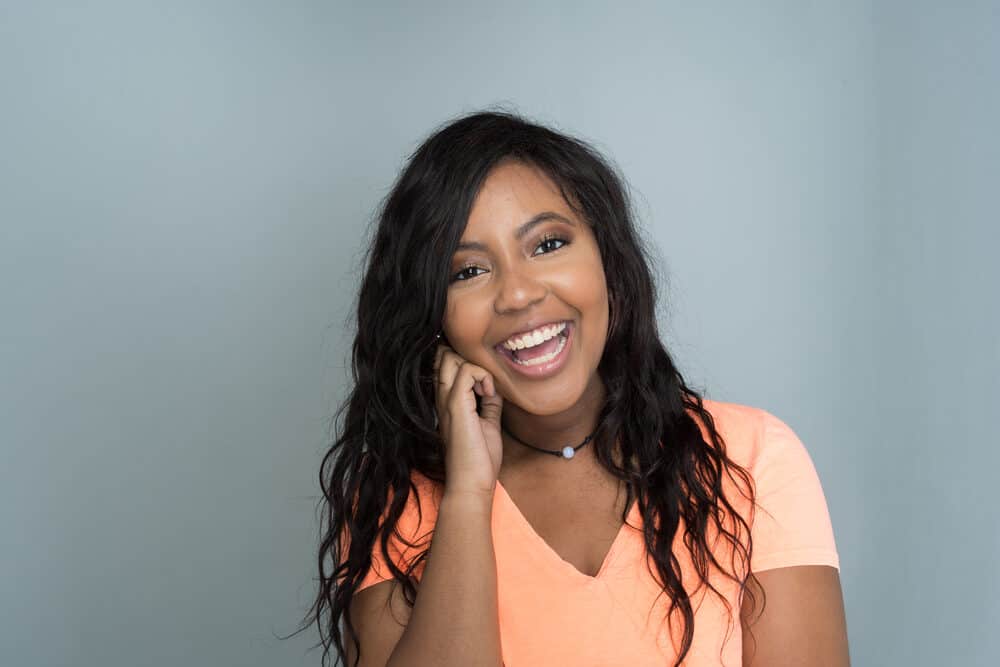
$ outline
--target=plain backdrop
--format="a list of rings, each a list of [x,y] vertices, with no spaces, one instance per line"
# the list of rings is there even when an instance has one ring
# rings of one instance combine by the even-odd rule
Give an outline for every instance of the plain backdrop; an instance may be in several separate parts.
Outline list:
[[[353,298],[371,213],[409,154],[433,128],[461,113],[499,104],[591,141],[620,167],[631,185],[643,231],[660,255],[661,330],[687,379],[711,398],[763,407],[787,422],[806,444],[824,485],[840,555],[853,665],[887,666],[998,665],[1000,523],[995,503],[1000,355],[996,210],[1000,162],[1000,10],[997,2],[769,2],[638,3],[2,2],[0,18],[0,665],[15,667],[236,666],[319,665],[315,631],[281,642],[305,612],[315,591],[317,472],[333,410],[346,393]]]

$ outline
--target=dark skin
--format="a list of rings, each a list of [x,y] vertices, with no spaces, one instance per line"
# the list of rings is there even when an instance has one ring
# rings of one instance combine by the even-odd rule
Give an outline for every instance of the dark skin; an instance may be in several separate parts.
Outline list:
[[[540,171],[512,161],[498,166],[488,177],[476,198],[460,243],[480,243],[484,249],[464,249],[453,255],[452,274],[463,274],[450,284],[442,330],[456,354],[491,373],[498,392],[504,397],[503,422],[506,429],[535,446],[553,450],[581,442],[597,426],[597,416],[606,391],[596,371],[606,340],[609,313],[608,294],[600,253],[593,232],[569,207],[554,184]],[[531,319],[550,321],[571,320],[576,328],[569,363],[554,377],[540,380],[523,378],[507,366],[494,346],[519,330]],[[570,466],[558,458],[530,450],[504,434],[501,480],[506,469],[528,465],[537,475],[558,471],[562,476]],[[547,211],[556,213],[569,221],[547,220],[533,226],[520,240],[516,236],[517,229],[536,214]],[[571,465],[574,471],[596,465],[585,446]]]
[[[577,444],[593,431],[606,392],[596,370],[606,342],[609,317],[608,291],[599,249],[592,231],[571,209],[552,181],[540,170],[514,161],[499,165],[487,179],[475,201],[460,243],[475,243],[482,247],[460,249],[452,259],[451,274],[463,274],[450,284],[442,329],[453,352],[490,375],[490,388],[503,396],[502,422],[505,428],[533,445],[555,451],[568,444]],[[529,522],[552,549],[582,572],[593,574],[598,569],[621,522],[625,498],[619,483],[594,459],[592,447],[582,447],[571,461],[531,450],[504,434],[498,478]],[[756,574],[768,597],[763,616],[759,607],[751,619],[743,607],[744,667],[808,665],[838,667],[849,665],[846,622],[838,570],[825,566],[799,566],[768,570]],[[530,321],[549,322],[571,320],[576,327],[570,357],[560,372],[546,379],[525,378],[509,368],[495,347]],[[555,212],[567,221],[548,220],[533,226],[519,239],[517,231],[540,212]],[[477,394],[485,391],[482,382],[476,381]]]
[[[760,615],[760,588],[754,587],[757,600],[757,610],[751,619],[747,621],[749,605],[745,604],[741,611],[743,630],[743,667],[797,667],[803,665],[822,667],[850,667],[847,628],[839,572],[831,566],[809,565],[773,569],[755,573],[767,595],[766,607]],[[756,639],[756,645],[750,635],[749,628]]]

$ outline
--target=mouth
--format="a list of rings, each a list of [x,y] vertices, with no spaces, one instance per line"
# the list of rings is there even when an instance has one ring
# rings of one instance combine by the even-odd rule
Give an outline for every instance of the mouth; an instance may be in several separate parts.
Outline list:
[[[565,321],[566,326],[563,330],[548,340],[532,347],[518,350],[510,350],[501,343],[495,346],[496,353],[504,360],[506,366],[518,374],[528,378],[537,379],[543,379],[553,376],[561,370],[569,356],[575,328],[573,321]]]

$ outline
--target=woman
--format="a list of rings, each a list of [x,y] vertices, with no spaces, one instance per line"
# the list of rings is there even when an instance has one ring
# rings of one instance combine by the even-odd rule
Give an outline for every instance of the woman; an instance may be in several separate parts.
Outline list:
[[[338,414],[339,435],[323,462],[321,479],[328,508],[320,555],[321,588],[309,620],[320,625],[325,660],[332,646],[348,665],[769,665],[848,665],[847,642],[836,547],[820,483],[805,448],[788,426],[763,409],[703,399],[686,384],[660,340],[655,317],[655,288],[621,179],[590,145],[512,114],[487,112],[468,115],[440,128],[416,150],[381,207],[358,302],[358,333],[353,346],[354,389]]]

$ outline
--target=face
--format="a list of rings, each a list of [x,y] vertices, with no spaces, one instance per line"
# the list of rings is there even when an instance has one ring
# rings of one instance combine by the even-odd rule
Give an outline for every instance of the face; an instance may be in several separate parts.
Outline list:
[[[588,225],[572,211],[553,181],[537,168],[513,161],[499,164],[488,176],[474,203],[457,252],[452,258],[443,331],[457,354],[492,373],[498,393],[523,410],[538,415],[556,414],[572,407],[595,381],[607,334],[609,310],[606,280],[596,240]],[[549,341],[526,340],[519,334],[542,327],[541,337],[553,333],[550,325],[567,324],[564,330]],[[520,339],[515,345],[531,345],[510,354],[503,345],[513,337]]]

